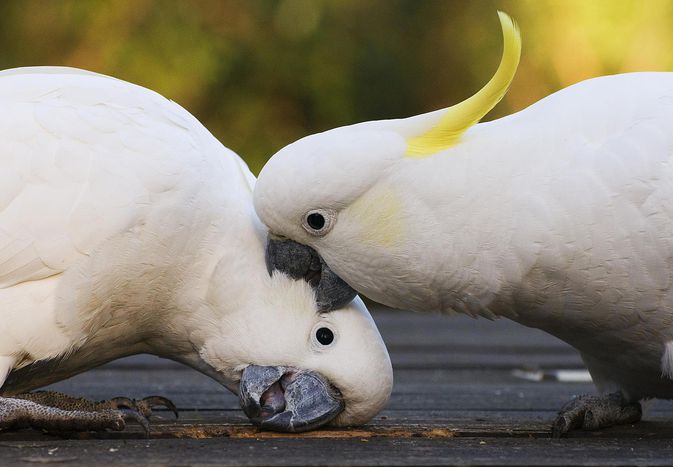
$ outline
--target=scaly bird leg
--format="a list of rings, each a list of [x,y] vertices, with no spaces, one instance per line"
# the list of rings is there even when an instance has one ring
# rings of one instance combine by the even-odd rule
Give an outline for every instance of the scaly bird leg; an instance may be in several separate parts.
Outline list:
[[[640,403],[627,401],[620,392],[600,396],[580,395],[562,407],[552,426],[552,438],[559,438],[564,434],[574,429],[595,430],[611,426],[639,422],[642,416],[642,409]]]
[[[9,397],[0,397],[0,430],[32,427],[52,432],[97,431],[111,430],[120,431],[124,429],[127,421],[134,420],[142,426],[146,434],[150,433],[148,419],[154,406],[165,406],[177,414],[177,410],[172,402],[159,396],[153,396],[138,401],[126,398],[115,398],[108,401],[97,402],[49,391],[42,391]]]
[[[104,431],[108,429],[120,431],[125,428],[127,420],[135,420],[142,426],[146,433],[149,433],[149,423],[143,415],[136,411],[125,409],[92,411],[78,410],[65,410],[36,403],[26,399],[0,397],[0,430],[26,428],[30,427],[58,433],[80,431]]]
[[[164,407],[172,411],[177,419],[178,413],[177,407],[170,400],[160,396],[151,396],[138,400],[125,397],[116,397],[109,400],[99,401],[92,401],[87,399],[70,396],[62,393],[51,391],[37,391],[29,393],[13,396],[16,398],[31,401],[41,405],[44,405],[69,411],[78,410],[93,412],[97,411],[106,410],[127,409],[137,411],[148,419],[152,414],[152,409],[159,407]]]

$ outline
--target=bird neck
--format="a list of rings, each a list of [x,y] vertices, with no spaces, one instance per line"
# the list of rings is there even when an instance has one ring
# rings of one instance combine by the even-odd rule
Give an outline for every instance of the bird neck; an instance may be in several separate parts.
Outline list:
[[[226,338],[227,323],[231,321],[232,316],[249,308],[251,303],[264,294],[269,281],[264,258],[266,230],[253,212],[252,203],[239,203],[210,218],[210,229],[199,241],[198,253],[181,262],[181,278],[172,292],[172,298],[166,307],[154,338],[147,341],[151,353],[181,362],[211,377],[231,389],[235,386],[230,376],[216,369],[206,357],[204,349],[208,341]]]

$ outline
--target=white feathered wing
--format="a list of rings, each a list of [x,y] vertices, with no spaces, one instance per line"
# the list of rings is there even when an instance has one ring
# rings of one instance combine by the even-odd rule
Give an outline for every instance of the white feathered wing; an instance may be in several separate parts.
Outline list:
[[[199,206],[192,205],[197,193],[212,182],[213,161],[229,166],[219,183],[239,184],[249,194],[251,174],[237,156],[224,148],[184,109],[152,91],[109,77],[70,68],[37,67],[0,71],[0,358],[16,366],[59,356],[88,339],[88,332],[106,322],[118,328],[117,335],[125,332],[125,323],[115,323],[115,312],[125,298],[115,294],[114,283],[130,297],[133,292],[132,280],[141,279],[146,287],[171,281],[158,280],[142,268],[144,255],[156,271],[157,261],[178,260],[192,248],[189,232],[199,220]],[[151,314],[151,294],[146,303],[136,303],[131,297],[124,307],[138,307],[138,313]],[[227,152],[230,158],[205,158],[209,151]],[[164,290],[158,285],[153,297],[160,301]],[[230,197],[237,193],[234,188],[226,191]],[[107,339],[115,339],[115,333],[108,333]],[[102,278],[105,273],[119,276]]]

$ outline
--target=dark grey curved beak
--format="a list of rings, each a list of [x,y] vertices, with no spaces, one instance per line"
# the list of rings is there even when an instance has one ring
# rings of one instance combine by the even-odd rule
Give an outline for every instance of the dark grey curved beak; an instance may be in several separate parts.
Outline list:
[[[313,429],[332,421],[344,408],[344,403],[338,390],[333,387],[319,373],[286,367],[275,367],[250,365],[243,372],[239,390],[239,396],[242,408],[251,421],[263,429],[285,432],[300,432]]]
[[[315,290],[318,307],[320,311],[329,311],[340,308],[351,302],[356,297],[356,291],[332,271],[315,250],[308,246],[286,239],[278,239],[269,234],[266,250],[266,264],[270,275],[275,270],[288,274],[292,278],[297,280],[302,279],[310,283]]]

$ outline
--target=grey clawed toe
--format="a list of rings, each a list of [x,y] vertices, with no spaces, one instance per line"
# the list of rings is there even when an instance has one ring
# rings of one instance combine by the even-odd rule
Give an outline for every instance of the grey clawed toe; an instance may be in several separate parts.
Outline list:
[[[642,416],[642,409],[639,402],[630,402],[624,399],[621,393],[612,393],[600,396],[580,395],[565,405],[560,411],[552,426],[552,438],[559,438],[570,431],[577,429],[590,430],[595,430],[611,426],[639,422]]]

